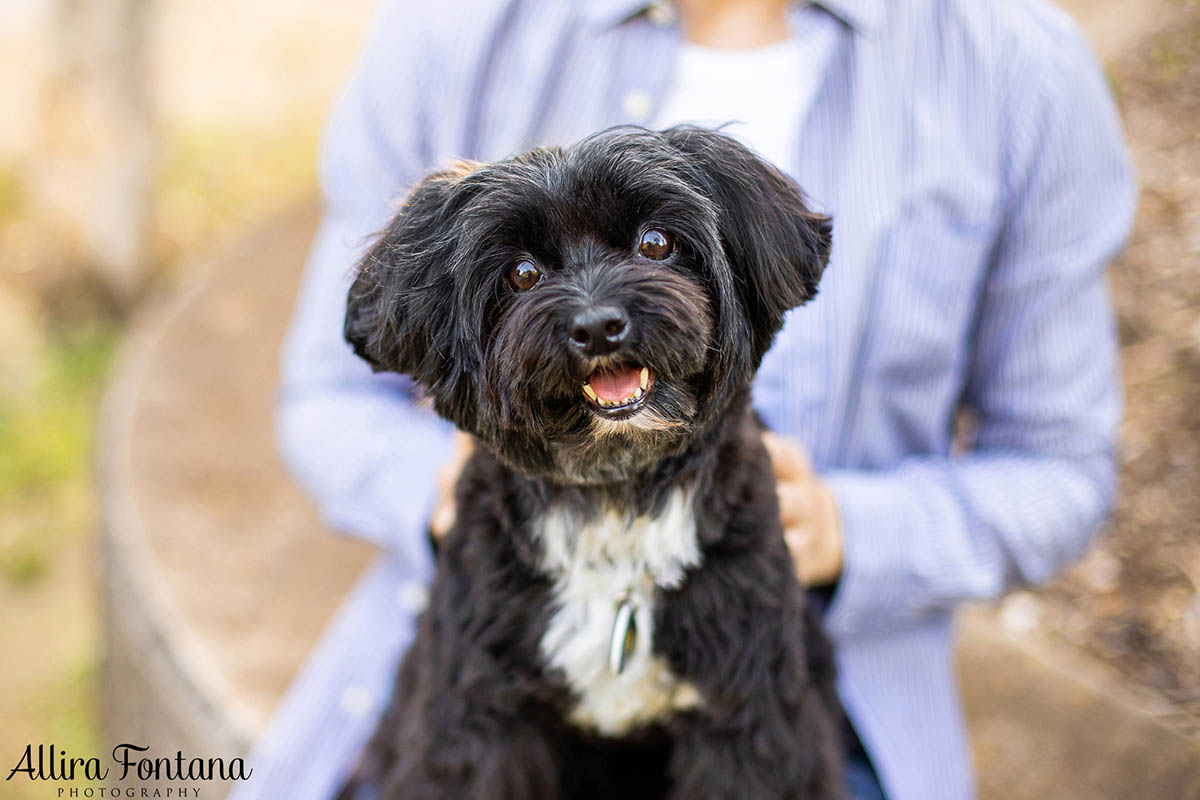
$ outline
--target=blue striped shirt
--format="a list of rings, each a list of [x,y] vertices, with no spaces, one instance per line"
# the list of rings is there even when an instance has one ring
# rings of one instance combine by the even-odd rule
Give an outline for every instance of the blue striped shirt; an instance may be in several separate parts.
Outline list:
[[[833,255],[817,301],[791,314],[755,385],[755,404],[771,427],[802,442],[835,494],[844,528],[845,568],[826,619],[837,645],[842,698],[890,797],[900,800],[971,797],[973,780],[952,663],[952,613],[964,601],[996,597],[1013,585],[1042,583],[1082,553],[1113,502],[1114,442],[1120,415],[1114,324],[1103,271],[1130,231],[1136,195],[1114,105],[1094,57],[1067,16],[1038,0],[827,0],[790,8],[790,25],[809,45],[801,85],[809,92],[795,145],[795,178],[835,220]],[[385,3],[356,70],[331,119],[320,162],[325,209],[283,357],[278,432],[286,461],[333,527],[379,542],[386,552],[349,597],[292,687],[253,756],[254,780],[235,797],[325,798],[353,763],[385,701],[433,566],[424,533],[437,465],[448,452],[448,427],[412,402],[403,378],[373,375],[340,339],[346,286],[357,255],[409,184],[453,158],[495,159],[542,143],[566,143],[603,127],[652,119],[666,87],[681,34],[671,14],[634,0],[462,0],[437,4]],[[955,416],[965,407],[973,420],[967,448],[954,448]]]

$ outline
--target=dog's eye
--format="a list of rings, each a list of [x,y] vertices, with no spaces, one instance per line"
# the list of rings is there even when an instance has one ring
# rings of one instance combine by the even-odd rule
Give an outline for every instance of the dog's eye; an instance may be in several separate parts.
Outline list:
[[[649,229],[643,234],[639,243],[638,251],[641,256],[653,260],[663,260],[669,257],[674,251],[674,243],[671,237],[665,232],[659,229]]]
[[[508,274],[508,282],[515,291],[522,292],[532,289],[541,279],[541,274],[534,262],[528,259],[521,259],[512,266]]]

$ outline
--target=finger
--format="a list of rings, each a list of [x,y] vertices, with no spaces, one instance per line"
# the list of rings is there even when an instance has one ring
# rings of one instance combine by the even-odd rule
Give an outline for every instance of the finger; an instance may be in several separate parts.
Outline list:
[[[784,528],[784,538],[794,558],[805,556],[810,547],[811,541],[811,537],[809,529],[805,526],[793,525]]]
[[[807,530],[801,526],[795,526],[785,529],[784,538],[797,574],[803,582],[806,566],[810,561],[811,538]]]
[[[788,478],[793,477],[793,459],[781,437],[769,431],[764,431],[761,438],[772,464],[773,471],[778,478]]]
[[[436,487],[438,492],[438,502],[430,520],[430,528],[435,538],[441,538],[452,528],[456,515],[456,509],[454,499],[454,491],[464,467],[475,449],[472,436],[456,430],[453,443],[454,450],[450,457],[438,468],[435,478]]]
[[[823,514],[818,514],[819,519],[808,525],[795,529],[789,544],[801,583],[807,586],[824,585],[834,582],[842,574],[843,564],[840,534],[835,521],[826,521]]]
[[[797,563],[797,576],[803,586],[818,586],[833,583],[839,573],[829,558],[818,554],[809,554],[807,557]]]
[[[805,523],[809,519],[811,512],[811,500],[810,493],[803,484],[787,481],[776,485],[780,508],[780,516],[785,528]]]
[[[462,463],[455,459],[451,459],[443,464],[438,470],[435,478],[436,486],[440,495],[444,498],[452,497],[454,488],[461,473]]]
[[[798,579],[802,585],[808,586],[821,582],[824,569],[813,530],[807,526],[797,526],[785,531],[785,540],[790,551]]]
[[[455,507],[453,502],[441,502],[433,513],[430,522],[430,529],[435,539],[441,539],[448,533],[453,526],[456,514]]]
[[[460,431],[456,431],[454,436],[453,445],[454,449],[451,455],[439,468],[437,474],[438,489],[444,492],[452,491],[463,468],[474,452],[474,443],[472,437]]]
[[[812,530],[820,532],[819,538],[814,544],[815,551],[813,558],[810,579],[811,583],[829,583],[835,580],[841,575],[843,568],[843,546],[840,520],[833,495],[827,489],[821,490],[819,486],[813,495]]]
[[[762,436],[763,442],[767,449],[772,462],[773,470],[778,478],[804,478],[811,474],[811,464],[807,455],[801,447],[791,440],[769,431],[765,431]]]

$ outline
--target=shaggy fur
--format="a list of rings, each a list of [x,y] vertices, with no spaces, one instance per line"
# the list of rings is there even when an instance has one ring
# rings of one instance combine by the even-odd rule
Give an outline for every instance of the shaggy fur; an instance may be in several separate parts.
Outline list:
[[[782,535],[772,471],[749,400],[750,381],[789,309],[813,297],[830,245],[829,219],[808,211],[796,186],[737,142],[718,132],[682,126],[660,133],[628,128],[605,131],[566,149],[541,149],[491,165],[462,164],[422,181],[364,260],[350,293],[344,333],[358,354],[378,369],[410,374],[443,416],[474,436],[478,445],[456,488],[458,519],[441,548],[431,601],[398,676],[394,698],[344,796],[369,783],[385,798],[412,800],[649,798],[768,800],[841,797],[841,744],[830,647],[807,607]],[[600,371],[643,368],[654,376],[642,402],[630,412],[604,413],[580,389]],[[603,658],[614,615],[614,587],[636,598],[636,638],[627,672],[614,673]],[[612,351],[594,355],[570,338],[580,312],[618,308],[629,324]],[[668,258],[647,259],[638,244],[649,229],[665,231],[674,242]],[[505,276],[523,258],[535,264],[542,278],[531,290],[516,291]]]

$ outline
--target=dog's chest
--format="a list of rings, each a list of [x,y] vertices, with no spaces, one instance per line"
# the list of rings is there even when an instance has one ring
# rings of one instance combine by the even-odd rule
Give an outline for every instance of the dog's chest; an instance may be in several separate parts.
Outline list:
[[[578,699],[571,715],[572,722],[607,735],[619,735],[679,710],[693,707],[701,700],[695,688],[673,674],[664,661],[653,653],[655,589],[677,587],[682,583],[687,569],[701,563],[691,494],[677,490],[658,516],[629,519],[613,513],[580,524],[569,511],[552,510],[542,518],[538,531],[543,551],[543,568],[554,581],[554,611],[541,641],[541,651],[549,666],[560,669]],[[622,670],[614,669],[610,661],[614,637],[628,644]],[[631,619],[630,625],[618,624],[619,614]],[[629,627],[634,631],[627,640],[621,634]]]

